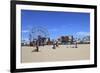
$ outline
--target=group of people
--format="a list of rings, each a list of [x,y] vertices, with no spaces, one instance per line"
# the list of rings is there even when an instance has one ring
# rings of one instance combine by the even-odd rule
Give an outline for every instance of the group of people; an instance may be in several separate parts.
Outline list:
[[[57,49],[55,48],[60,46],[59,45],[58,41],[54,40],[53,39],[52,43],[53,41],[52,46],[53,44],[52,49]],[[36,49],[32,51],[33,53],[33,51],[38,52],[39,52],[39,40],[36,40]],[[77,48],[77,42],[76,41],[72,44],[74,44],[74,48]]]
[[[52,45],[53,45],[52,49],[57,49],[55,48],[59,46],[58,41],[54,40],[51,42],[53,42]],[[31,52],[39,52],[39,40],[36,40],[36,49]]]

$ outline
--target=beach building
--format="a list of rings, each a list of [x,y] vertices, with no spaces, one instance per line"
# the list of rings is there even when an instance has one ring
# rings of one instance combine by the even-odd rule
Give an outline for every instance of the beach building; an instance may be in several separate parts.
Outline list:
[[[73,36],[62,36],[59,38],[58,39],[59,44],[64,44],[62,45],[68,44],[72,44],[73,42]]]

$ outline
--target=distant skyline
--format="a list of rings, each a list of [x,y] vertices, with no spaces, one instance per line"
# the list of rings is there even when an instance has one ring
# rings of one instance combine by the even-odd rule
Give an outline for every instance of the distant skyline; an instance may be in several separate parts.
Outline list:
[[[47,29],[49,33],[49,36],[51,39],[55,39],[61,36],[71,35],[75,36],[77,35],[81,35],[78,37],[81,37],[83,35],[89,35],[90,33],[90,14],[88,13],[71,12],[64,12],[44,11],[28,10],[21,10],[21,28],[22,40],[29,40],[29,33],[30,29],[34,26],[41,26]]]

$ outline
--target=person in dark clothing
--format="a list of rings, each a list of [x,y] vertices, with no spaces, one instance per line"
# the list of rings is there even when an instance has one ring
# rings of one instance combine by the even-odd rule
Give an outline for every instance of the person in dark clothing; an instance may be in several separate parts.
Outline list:
[[[77,41],[75,41],[75,48],[77,48]]]
[[[31,52],[39,52],[39,40],[36,40],[36,45],[35,43],[36,49]]]
[[[56,47],[59,47],[58,42],[57,40],[56,43]]]
[[[36,44],[36,51],[39,52],[39,41],[37,39]]]
[[[51,48],[56,49],[56,43],[53,39],[53,47]]]

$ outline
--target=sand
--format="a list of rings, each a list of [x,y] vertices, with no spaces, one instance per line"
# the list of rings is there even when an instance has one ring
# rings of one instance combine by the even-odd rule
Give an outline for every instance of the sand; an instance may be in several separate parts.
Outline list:
[[[68,45],[70,46],[62,45],[61,45],[55,49],[52,49],[52,45],[47,46],[49,45],[47,45],[43,47],[44,46],[40,46],[39,48],[39,52],[31,52],[35,49],[37,48],[35,47],[22,46],[21,51],[21,62],[24,63],[39,62],[44,62],[59,61],[67,61],[71,60],[69,61],[78,60],[86,60],[90,59],[90,44],[78,44],[78,48],[72,48],[72,46]]]

